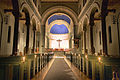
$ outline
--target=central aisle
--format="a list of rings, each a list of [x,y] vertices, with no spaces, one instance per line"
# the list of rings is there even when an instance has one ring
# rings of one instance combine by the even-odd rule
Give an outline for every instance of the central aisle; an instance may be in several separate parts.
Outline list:
[[[44,79],[45,80],[77,80],[74,74],[70,68],[65,61],[64,58],[55,58],[55,59],[50,69]]]

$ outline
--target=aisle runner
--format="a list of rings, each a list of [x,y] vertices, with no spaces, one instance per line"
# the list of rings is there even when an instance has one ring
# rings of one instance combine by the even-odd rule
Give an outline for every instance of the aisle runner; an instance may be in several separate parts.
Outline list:
[[[44,80],[77,80],[74,74],[70,68],[66,63],[64,59],[65,58],[56,58],[53,63],[45,78]]]

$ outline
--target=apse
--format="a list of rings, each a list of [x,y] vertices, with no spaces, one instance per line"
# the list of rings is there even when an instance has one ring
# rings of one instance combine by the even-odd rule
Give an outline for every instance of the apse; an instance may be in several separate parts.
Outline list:
[[[53,25],[50,31],[50,33],[55,34],[65,34],[69,33],[68,28],[63,24],[60,25],[56,24],[54,25]]]

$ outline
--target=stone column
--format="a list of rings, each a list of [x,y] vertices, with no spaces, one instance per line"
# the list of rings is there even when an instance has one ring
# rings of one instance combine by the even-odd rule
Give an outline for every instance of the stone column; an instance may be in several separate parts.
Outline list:
[[[47,48],[49,48],[49,37],[47,37]]]
[[[14,12],[13,10],[13,14],[15,17],[14,29],[14,33],[13,46],[13,53],[11,54],[16,54],[17,53],[18,43],[18,37],[19,23],[19,14],[20,16],[19,11],[19,7],[18,0],[12,0],[13,8]]]
[[[104,54],[108,55],[107,48],[107,40],[106,27],[106,17],[108,13],[107,7],[108,5],[108,0],[103,0],[102,3],[101,13],[101,17],[102,29],[102,38],[103,52]]]
[[[81,70],[81,56],[79,57],[80,61],[80,72]]]
[[[40,51],[40,52],[44,52],[45,44],[45,25],[41,25],[41,29],[40,40],[40,48],[41,46]]]
[[[84,46],[84,55],[86,52],[86,27],[84,27],[83,30],[83,38],[84,44],[83,42]]]
[[[95,52],[94,44],[93,39],[93,28],[94,24],[90,24],[90,37],[91,49],[91,54],[94,54]]]
[[[40,52],[40,37],[41,39],[40,32],[38,30],[36,33],[36,47],[38,52]]]
[[[33,54],[35,52],[35,48],[36,36],[36,31],[35,30],[37,29],[33,28]]]
[[[26,54],[29,54],[29,47],[30,35],[30,23],[26,21],[27,30],[26,41]]]

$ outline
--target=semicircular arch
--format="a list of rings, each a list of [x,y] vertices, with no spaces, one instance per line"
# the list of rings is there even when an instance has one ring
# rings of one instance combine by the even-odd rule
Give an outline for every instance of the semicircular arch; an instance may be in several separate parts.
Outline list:
[[[50,15],[55,14],[53,13],[58,13],[59,10],[59,13],[63,13],[68,15],[70,18],[71,16],[71,18],[76,25],[77,25],[78,21],[77,19],[77,15],[74,11],[67,7],[63,6],[56,6],[52,7],[48,9],[43,13],[42,18],[42,24],[44,25]]]

